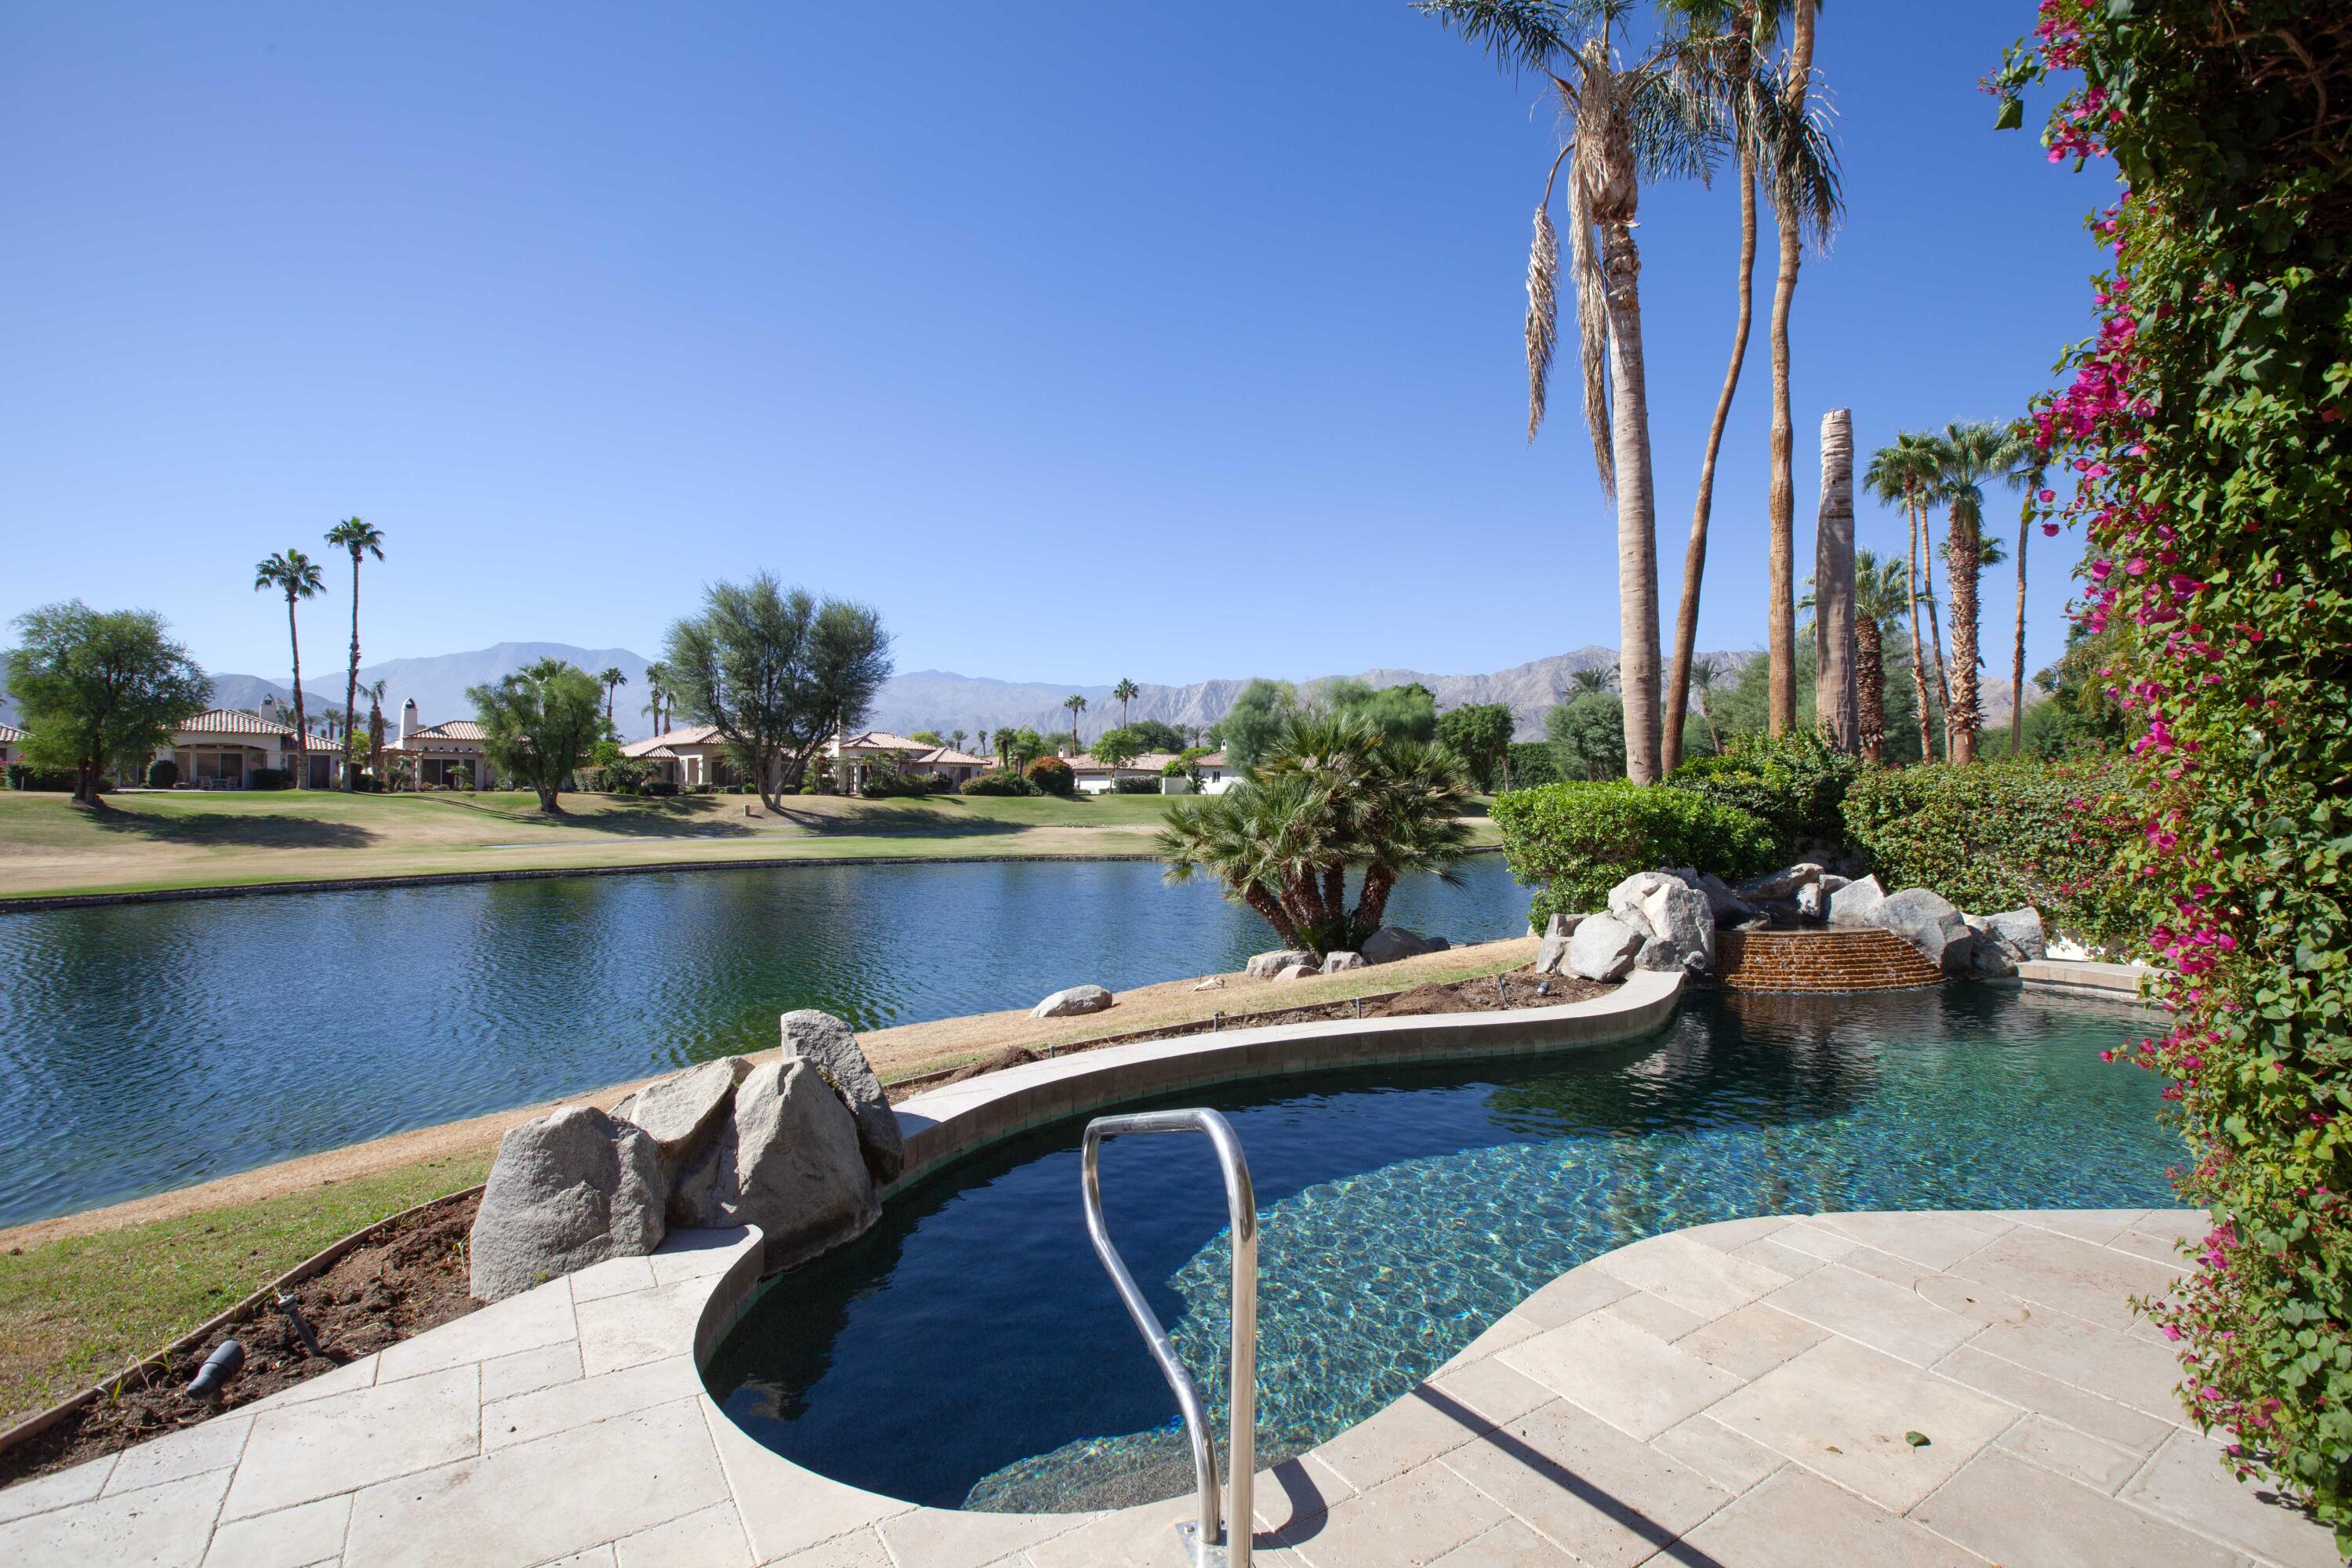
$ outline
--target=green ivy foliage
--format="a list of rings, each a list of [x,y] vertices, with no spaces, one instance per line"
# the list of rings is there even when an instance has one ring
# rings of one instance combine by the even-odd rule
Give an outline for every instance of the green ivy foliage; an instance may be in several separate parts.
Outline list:
[[[2149,930],[2155,911],[2137,881],[2116,870],[2137,831],[2137,818],[2114,796],[2124,780],[2110,763],[2040,764],[2027,760],[1959,767],[1939,764],[1861,773],[1843,797],[1843,813],[1848,841],[1865,853],[1886,888],[1929,887],[1965,910],[1984,912],[2032,905],[2051,922],[2109,943],[2135,943]]]
[[[1775,854],[1790,855],[1805,840],[1833,842],[1844,837],[1845,825],[1841,809],[1848,790],[1861,771],[1859,759],[1837,752],[1817,730],[1806,729],[1780,738],[1749,732],[1727,738],[1721,752],[1692,759],[1675,771],[1670,782],[1723,805],[1738,808],[1763,821],[1776,836]]]
[[[1611,888],[1633,871],[1691,866],[1737,881],[1769,867],[1775,848],[1771,829],[1750,814],[1671,785],[1639,786],[1621,780],[1598,783],[1561,783],[1498,795],[1490,813],[1501,834],[1507,864],[1517,881],[1538,889],[1530,910],[1530,926],[1539,930],[1552,914],[1589,911],[1603,908]]]
[[[2103,667],[2132,736],[2127,795],[2140,823],[2126,864],[2161,899],[2164,917],[2150,935],[2175,1027],[2124,1054],[2162,1072],[2193,1151],[2179,1189],[2213,1215],[2191,1279],[2153,1316],[2187,1353],[2183,1401],[2202,1428],[2229,1435],[2231,1462],[2305,1502],[2352,1553],[2352,13],[2309,0],[2044,0],[2034,38],[2014,48],[1998,80],[2004,124],[2022,121],[2021,90],[2050,74],[2079,73],[2043,134],[2053,161],[2113,158],[2126,190],[2095,225],[2111,268],[2095,280],[2100,330],[2069,359],[2074,379],[2035,412],[2032,434],[2072,493],[2045,492],[2051,524],[2080,526],[2095,553],[2084,624],[2115,643]]]

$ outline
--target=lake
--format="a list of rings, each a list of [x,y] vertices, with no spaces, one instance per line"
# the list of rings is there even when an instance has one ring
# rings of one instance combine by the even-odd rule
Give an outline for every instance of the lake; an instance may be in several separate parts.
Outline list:
[[[305,1153],[576,1092],[775,1043],[778,1014],[822,1007],[862,1030],[1029,1005],[1057,988],[1091,982],[1116,989],[1238,968],[1248,954],[1277,945],[1268,927],[1205,883],[1167,887],[1157,863],[1127,861],[814,866],[539,879],[111,906],[0,915],[0,1225],[16,1224],[192,1184]],[[1528,897],[1492,854],[1466,861],[1454,886],[1416,878],[1397,889],[1391,921],[1468,942],[1524,933]]]

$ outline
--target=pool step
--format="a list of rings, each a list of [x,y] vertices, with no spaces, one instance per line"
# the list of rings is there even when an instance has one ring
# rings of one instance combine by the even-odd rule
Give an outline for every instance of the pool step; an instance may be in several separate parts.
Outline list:
[[[1717,939],[1716,978],[1727,990],[1759,992],[1843,992],[1912,989],[1941,984],[1942,972],[1900,936],[1874,927],[1812,931],[1720,931]]]

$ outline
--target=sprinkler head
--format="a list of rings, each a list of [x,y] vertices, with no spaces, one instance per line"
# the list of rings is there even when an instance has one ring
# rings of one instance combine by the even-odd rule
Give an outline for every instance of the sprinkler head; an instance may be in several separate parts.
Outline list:
[[[221,1397],[228,1382],[243,1368],[246,1353],[240,1342],[232,1339],[224,1342],[205,1359],[185,1392],[191,1397],[215,1403]]]

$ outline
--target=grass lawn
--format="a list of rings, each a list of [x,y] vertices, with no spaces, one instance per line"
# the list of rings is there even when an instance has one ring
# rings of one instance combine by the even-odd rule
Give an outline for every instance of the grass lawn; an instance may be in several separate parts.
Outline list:
[[[93,814],[62,795],[0,791],[0,898],[489,871],[800,858],[1146,854],[1171,797],[1124,795],[1078,798],[946,796],[919,801],[865,801],[829,796],[788,796],[783,815],[768,814],[754,796],[716,795],[657,799],[566,795],[563,816],[543,816],[529,793],[350,795],[328,791],[130,793],[110,796],[110,810]],[[1482,820],[1474,825],[1480,842],[1494,842],[1493,829]]]

